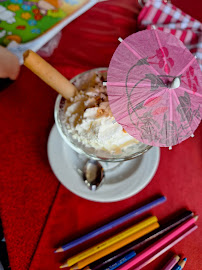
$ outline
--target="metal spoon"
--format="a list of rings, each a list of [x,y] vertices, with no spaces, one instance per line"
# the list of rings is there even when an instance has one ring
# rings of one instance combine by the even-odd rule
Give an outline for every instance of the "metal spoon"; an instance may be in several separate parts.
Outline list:
[[[104,175],[104,170],[100,163],[98,161],[91,159],[89,159],[84,166],[83,171],[83,178],[84,182],[90,190],[95,191],[100,185],[103,179]]]

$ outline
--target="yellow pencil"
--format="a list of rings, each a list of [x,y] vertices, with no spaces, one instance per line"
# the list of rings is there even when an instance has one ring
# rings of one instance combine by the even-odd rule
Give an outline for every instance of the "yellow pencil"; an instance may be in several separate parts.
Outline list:
[[[60,268],[67,267],[71,266],[80,261],[110,246],[135,233],[152,224],[158,221],[156,216],[152,216],[135,225],[112,237],[88,249],[68,259],[64,265],[60,266]]]
[[[113,252],[134,241],[159,227],[159,223],[157,222],[154,223],[146,227],[130,236],[112,245],[107,248],[96,253],[80,261],[71,267],[70,270],[72,270],[81,269],[87,265]]]

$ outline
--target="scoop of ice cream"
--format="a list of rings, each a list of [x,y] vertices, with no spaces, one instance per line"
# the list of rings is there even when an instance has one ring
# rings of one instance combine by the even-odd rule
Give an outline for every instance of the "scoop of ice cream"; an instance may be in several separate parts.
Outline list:
[[[96,149],[107,151],[116,154],[120,154],[122,151],[124,149],[131,145],[139,143],[137,140],[125,132],[121,125],[118,124],[113,116],[110,108],[107,94],[106,90],[106,86],[103,86],[103,80],[102,75],[96,74],[91,78],[90,83],[81,85],[76,85],[79,90],[77,95],[69,100],[71,101],[66,101],[65,116],[70,131],[74,139],[75,139],[87,146],[90,146]]]

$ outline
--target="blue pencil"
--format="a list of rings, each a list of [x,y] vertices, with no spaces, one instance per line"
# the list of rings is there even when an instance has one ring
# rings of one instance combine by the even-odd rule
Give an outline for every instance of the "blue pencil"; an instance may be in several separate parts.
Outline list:
[[[62,246],[55,251],[54,252],[56,253],[65,251],[70,249],[76,246],[105,232],[129,220],[145,212],[162,203],[166,201],[166,197],[164,196],[162,196],[154,200],[147,204],[146,204],[139,208],[113,221],[108,223],[101,227],[92,231],[87,234],[68,243]]]
[[[134,251],[130,251],[132,252],[127,253],[125,256],[118,260],[114,263],[103,270],[112,270],[116,269],[123,264],[128,261],[132,258],[134,258],[136,256],[136,252]]]
[[[171,270],[179,270],[183,269],[186,263],[187,259],[188,258],[185,258],[182,260],[174,266]]]

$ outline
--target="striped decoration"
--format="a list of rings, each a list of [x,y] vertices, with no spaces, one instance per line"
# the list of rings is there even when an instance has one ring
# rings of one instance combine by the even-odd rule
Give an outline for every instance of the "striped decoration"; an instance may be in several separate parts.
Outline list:
[[[202,25],[200,22],[184,12],[169,2],[165,0],[148,0],[145,4],[139,15],[138,20],[139,25],[141,29],[146,29],[144,28],[150,29],[152,25],[155,25],[157,29],[170,33],[174,35],[182,41],[185,45],[197,58],[202,71]]]

